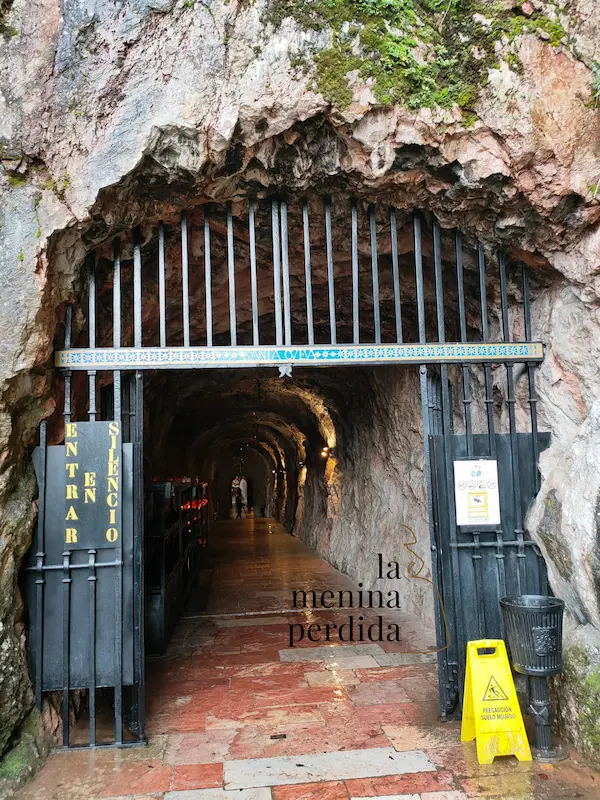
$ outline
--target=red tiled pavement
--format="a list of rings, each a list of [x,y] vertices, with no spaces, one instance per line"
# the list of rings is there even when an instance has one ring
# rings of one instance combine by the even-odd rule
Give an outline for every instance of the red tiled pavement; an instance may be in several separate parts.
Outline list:
[[[474,744],[460,744],[457,725],[439,723],[435,665],[430,664],[378,667],[370,656],[352,667],[325,660],[281,661],[279,650],[289,648],[289,625],[315,621],[340,623],[347,620],[348,610],[292,612],[292,589],[336,590],[355,588],[351,582],[270,520],[218,523],[211,538],[217,558],[207,614],[181,619],[164,657],[150,659],[147,666],[148,747],[121,751],[109,750],[53,754],[34,781],[18,793],[19,800],[81,800],[89,798],[162,798],[169,792],[223,787],[223,763],[233,759],[263,758],[394,746],[397,750],[424,749],[438,771],[359,780],[338,780],[274,787],[272,800],[348,800],[353,797],[460,792],[452,798],[519,798],[523,800],[600,799],[600,775],[571,759],[548,770],[537,764],[519,764],[513,759],[498,759],[492,766],[480,767],[476,761]],[[406,640],[382,648],[390,653],[425,649],[428,633],[423,633],[425,641]],[[317,645],[304,640],[298,651],[310,656],[309,648]],[[337,653],[347,646],[332,641]],[[390,613],[390,619],[401,622],[403,616]],[[411,630],[424,629],[412,621]]]
[[[102,788],[97,789],[97,797],[102,798],[121,795],[166,792],[170,787],[173,773],[173,769],[170,765],[166,765],[159,762],[153,761],[139,764],[125,763],[113,775],[108,775]]]
[[[215,764],[183,765],[176,767],[171,786],[171,790],[178,791],[196,789],[217,788],[223,785],[223,763],[217,763]]]
[[[378,778],[347,780],[346,784],[350,797],[373,797],[389,795],[398,795],[460,789],[451,772],[447,771],[440,771],[436,773],[413,774]]]
[[[348,800],[349,796],[347,788],[343,782],[338,781],[334,782],[327,782],[275,787],[273,791],[273,796],[274,800]]]

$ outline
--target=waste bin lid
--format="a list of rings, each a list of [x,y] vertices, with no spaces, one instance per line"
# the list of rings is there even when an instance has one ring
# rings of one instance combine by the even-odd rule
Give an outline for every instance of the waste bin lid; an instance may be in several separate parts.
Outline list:
[[[559,610],[564,608],[564,602],[560,599],[555,597],[539,595],[520,595],[502,598],[500,601],[501,606],[512,609],[547,610],[545,611]]]

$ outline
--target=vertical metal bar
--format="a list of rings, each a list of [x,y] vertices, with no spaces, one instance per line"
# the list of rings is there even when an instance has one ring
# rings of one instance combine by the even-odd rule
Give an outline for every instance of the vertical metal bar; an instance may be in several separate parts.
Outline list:
[[[92,370],[87,372],[88,376],[89,400],[88,413],[88,417],[90,422],[96,421],[96,371]]]
[[[237,346],[236,308],[235,279],[234,244],[232,210],[232,204],[228,201],[227,208],[227,242],[229,295],[230,338],[231,346]]]
[[[371,245],[372,286],[373,300],[373,314],[374,322],[375,344],[381,343],[381,330],[380,309],[379,286],[378,261],[377,254],[376,227],[376,212],[375,205],[371,204],[369,208],[370,239]]]
[[[96,260],[95,253],[91,253],[88,258],[88,326],[89,348],[93,350],[96,346],[96,284],[95,280]],[[88,408],[89,421],[96,421],[96,370],[88,370],[89,405]]]
[[[181,242],[182,264],[182,299],[183,321],[183,343],[184,347],[189,347],[190,343],[189,314],[189,270],[188,247],[188,237],[187,214],[186,210],[181,212]]]
[[[494,421],[493,394],[493,386],[491,368],[490,363],[484,363],[485,404],[487,420],[489,453],[491,458],[496,458],[496,447]],[[483,246],[478,243],[478,265],[480,292],[480,301],[482,332],[482,342],[489,342],[487,301],[486,274],[485,256]]]
[[[207,347],[213,347],[212,316],[212,288],[211,265],[210,219],[205,206],[204,215],[204,230],[205,252],[205,295],[206,317],[206,329]]]
[[[278,346],[283,344],[283,326],[281,302],[281,284],[280,261],[280,236],[279,213],[279,204],[277,200],[272,200],[272,233],[273,255],[274,295],[274,305],[276,340]]]
[[[401,302],[397,237],[397,232],[396,209],[390,206],[389,211],[391,242],[392,266],[393,275],[394,297],[396,336],[396,343],[403,343],[401,311]]]
[[[359,265],[358,242],[358,216],[357,199],[353,197],[351,203],[351,232],[352,254],[352,290],[353,304],[352,308],[353,324],[353,344],[360,344],[360,317],[359,294]]]
[[[325,203],[326,250],[327,256],[328,292],[330,331],[330,340],[331,344],[337,344],[336,325],[335,292],[334,281],[334,273],[332,243],[331,208],[331,201],[328,197]]]
[[[431,571],[441,598],[444,588],[439,584],[440,564],[436,536],[433,496],[432,466],[430,444],[431,431],[430,422],[428,388],[428,373],[426,365],[419,365],[419,372],[423,428],[424,448],[428,517],[430,536],[430,543],[432,566]],[[443,610],[439,606],[438,598],[434,597],[436,636],[438,651],[437,655],[438,667],[438,679],[440,694],[440,704],[442,711],[442,716],[446,716],[446,698],[447,692],[446,655],[445,648],[450,644],[447,640],[446,629],[443,623],[442,614]]]
[[[258,302],[257,275],[256,249],[255,234],[255,208],[254,199],[249,199],[249,237],[250,257],[251,279],[252,312],[253,332],[253,346],[259,346],[259,325]]]
[[[47,424],[44,420],[40,426],[40,466],[38,480],[38,514],[36,538],[36,617],[35,645],[36,649],[35,672],[35,700],[36,706],[41,712],[42,704],[43,671],[44,597],[44,587],[45,583],[44,572],[45,548],[46,496],[47,468]]]
[[[530,362],[527,366],[528,371],[529,399],[531,423],[531,435],[533,466],[533,487],[536,495],[540,487],[539,458],[539,443],[537,415],[537,398],[535,384],[535,366]],[[525,341],[530,342],[532,337],[531,322],[529,272],[526,264],[522,262],[522,284],[524,315]]]
[[[523,521],[521,503],[521,485],[519,464],[518,441],[515,407],[516,403],[514,381],[513,365],[507,361],[505,365],[507,380],[507,401],[509,416],[509,427],[511,446],[511,476],[514,508],[515,536],[517,543],[517,584],[519,595],[526,587],[526,572]],[[510,342],[506,268],[504,253],[500,252],[499,257],[502,320],[503,324],[503,338],[505,342]]]
[[[116,584],[114,617],[115,623],[115,704],[116,736],[117,744],[121,741],[122,723],[119,728],[118,720],[122,712],[122,692],[118,687],[122,682],[122,566],[116,565],[115,570],[115,580]],[[141,322],[141,265],[140,232],[139,227],[133,231],[134,241],[134,346],[141,346],[142,335]],[[113,346],[118,349],[121,345],[121,292],[120,243],[115,239],[113,243],[114,261],[113,307]],[[121,403],[121,372],[116,369],[113,373],[113,416],[122,426]],[[120,485],[117,530],[121,531],[115,551],[115,562],[122,562],[122,548],[120,554],[122,531],[122,468],[119,472]],[[94,627],[96,620],[96,582],[94,569],[94,579],[92,583],[94,596]],[[96,562],[96,553],[92,555]],[[92,717],[90,708],[90,726]],[[90,598],[90,614],[92,600]],[[136,306],[138,311],[136,316]]]
[[[440,368],[442,400],[442,414],[444,433],[444,455],[446,478],[446,488],[449,516],[449,533],[450,555],[455,583],[455,610],[456,634],[459,651],[458,664],[459,685],[464,688],[464,649],[466,645],[464,631],[462,597],[458,551],[458,543],[454,489],[453,461],[450,446],[450,435],[452,431],[451,406],[447,364],[442,364]],[[435,285],[438,338],[440,343],[445,342],[445,330],[441,249],[441,230],[438,221],[434,219],[433,230]]]
[[[159,247],[158,251],[159,271],[159,333],[160,347],[166,347],[166,297],[165,274],[165,234],[163,221],[159,222]]]
[[[475,577],[476,593],[475,603],[477,618],[477,628],[479,638],[485,638],[486,630],[485,597],[484,592],[483,569],[482,558],[480,544],[480,534],[476,532],[473,535],[473,542],[474,548],[472,554],[473,569]]]
[[[426,330],[423,279],[422,247],[421,228],[421,220],[419,214],[415,213],[413,219],[414,245],[416,285],[417,311],[418,313],[418,325],[419,343],[426,343]]]
[[[493,393],[493,385],[490,363],[484,363],[485,400],[487,420],[489,456],[496,459],[496,444],[494,420]],[[480,291],[480,302],[482,329],[482,339],[484,343],[489,341],[487,302],[486,270],[484,250],[479,242],[478,247],[478,264]],[[497,581],[499,597],[506,596],[506,581],[504,547],[502,529],[497,529],[496,534],[496,547],[495,552]]]
[[[69,713],[70,691],[70,586],[71,582],[70,571],[70,551],[65,549],[62,554],[63,558],[63,573],[62,582],[63,586],[62,599],[63,624],[62,629],[63,684],[62,707],[61,711],[62,721],[62,739],[64,748],[69,746]],[[69,424],[72,418],[71,405],[71,375],[70,370],[65,376],[65,390],[64,413],[65,425]],[[65,349],[70,349],[72,336],[72,306],[68,305],[66,310],[65,327]]]
[[[314,327],[313,316],[312,293],[311,261],[310,246],[310,235],[308,205],[306,198],[303,202],[303,226],[304,248],[305,276],[306,305],[307,317],[307,323],[308,345],[314,345]]]
[[[458,229],[455,233],[456,263],[460,330],[461,342],[466,344],[467,340],[466,312],[465,307],[464,280],[462,250],[462,238]],[[463,363],[462,368],[463,390],[463,397],[465,428],[467,448],[467,454],[470,458],[473,453],[473,439],[470,384],[470,369],[468,363]]]
[[[122,514],[123,482],[122,474],[123,470],[119,468],[119,502],[117,510],[117,522],[116,527],[120,534],[117,540],[115,550],[115,609],[114,613],[115,627],[114,687],[115,731],[115,743],[118,745],[122,744],[123,734],[122,686],[123,682],[123,554],[122,539],[123,535]],[[121,393],[121,371],[114,371],[114,420],[118,422],[122,432]],[[119,458],[122,465],[122,451]]]
[[[63,558],[63,573],[62,582],[63,588],[62,599],[63,621],[62,633],[63,657],[63,688],[61,713],[62,719],[62,737],[63,747],[68,748],[70,735],[69,726],[70,684],[70,587],[71,583],[70,570],[70,558],[71,554],[68,549],[62,552]]]
[[[91,253],[88,257],[88,324],[89,348],[95,348],[96,344],[96,297],[95,274],[96,263],[95,262],[95,253]]]
[[[433,226],[434,269],[435,276],[436,314],[438,337],[438,341],[442,344],[445,340],[445,326],[443,296],[442,271],[441,252],[441,230],[438,222],[434,219]],[[442,391],[444,389],[442,380]]]
[[[283,293],[285,345],[291,345],[291,319],[290,296],[289,262],[288,243],[288,231],[287,208],[287,202],[283,199],[280,204],[281,245],[282,257]]]
[[[120,244],[119,238],[113,239],[113,347],[118,348],[121,342],[121,267]]]
[[[431,420],[429,410],[429,391],[428,370],[426,365],[419,365],[419,371],[422,411],[428,515],[432,561],[432,575],[439,582],[440,566],[436,538],[431,452]],[[415,213],[413,219],[415,268],[419,337],[420,343],[424,343],[426,336],[424,309],[421,222],[419,214]],[[442,715],[446,715],[446,702],[448,685],[447,676],[447,656],[446,647],[450,644],[447,640],[446,630],[442,620],[442,610],[434,598],[436,634],[438,649],[438,678]],[[444,590],[442,585],[438,585],[439,596],[443,596]]]
[[[133,565],[134,577],[134,670],[137,699],[137,733],[140,740],[144,739],[145,715],[144,672],[145,668],[144,655],[144,520],[143,493],[144,480],[143,471],[143,430],[144,426],[143,409],[143,371],[135,371],[135,390],[129,403],[134,403],[133,435],[134,447],[134,539],[133,544],[134,560]]]
[[[141,271],[142,267],[141,260],[141,231],[138,225],[133,230],[134,253],[133,262],[134,316],[134,329],[133,333],[134,347],[138,348],[142,346],[142,282]]]
[[[477,615],[477,624],[478,636],[481,638],[485,637],[486,625],[482,558],[480,544],[480,534],[476,532],[473,535],[473,545],[472,560],[477,594],[475,606]],[[462,248],[462,237],[460,232],[456,229],[455,234],[456,268],[459,311],[459,320],[461,343],[467,343],[467,335]],[[462,364],[463,400],[467,456],[473,457],[473,439],[470,384],[470,368],[467,362]]]
[[[96,557],[97,551],[94,549],[88,549],[88,585],[89,607],[89,712],[90,747],[95,747],[96,743],[96,584],[97,580],[96,573]]]
[[[96,741],[96,706],[95,702],[96,688],[96,582],[95,569],[96,550],[91,548],[88,552],[88,594],[89,600],[88,619],[89,679],[88,694],[89,716],[89,742],[91,747],[95,747]],[[96,292],[95,279],[95,253],[89,258],[88,289],[88,316],[89,348],[96,348],[96,319],[95,296]],[[96,371],[88,371],[89,395],[89,408],[88,415],[90,423],[96,421]]]
[[[64,374],[65,389],[64,408],[64,418],[65,424],[71,421],[71,380],[72,374],[71,370],[66,370]],[[65,349],[70,349],[71,345],[72,319],[72,306],[68,305],[66,309],[65,318]]]

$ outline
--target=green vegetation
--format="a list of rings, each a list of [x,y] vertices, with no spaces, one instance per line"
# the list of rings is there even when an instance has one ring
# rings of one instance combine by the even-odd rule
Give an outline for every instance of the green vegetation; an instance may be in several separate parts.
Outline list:
[[[41,724],[41,719],[37,711],[32,711],[25,720],[7,753],[0,760],[0,797],[12,796],[12,791],[30,777],[40,764],[48,749],[48,743]]]
[[[70,185],[70,180],[69,176],[65,174],[62,179],[58,181],[53,178],[48,178],[44,184],[42,184],[42,189],[47,190],[52,192],[64,202],[66,192]]]
[[[564,671],[561,680],[567,685],[577,709],[577,719],[576,724],[579,729],[579,737],[585,754],[593,758],[597,761],[600,750],[600,668],[591,664],[588,654],[584,648],[576,645],[568,648],[565,653]],[[569,724],[574,724],[574,719],[564,720]]]
[[[595,107],[598,107],[600,100],[600,63],[596,61],[593,61],[591,67],[594,78],[593,81],[592,93],[592,97]]]
[[[14,37],[19,35],[18,31],[14,26],[8,25],[0,21],[0,34],[4,39],[8,40]]]
[[[9,182],[11,186],[21,186],[26,185],[27,181],[26,177],[20,174],[16,173],[10,173],[9,176]]]
[[[42,197],[41,193],[36,193],[34,200],[34,210],[37,224],[36,237],[41,239],[41,223],[39,215],[39,207]]]
[[[528,32],[537,34],[557,47],[567,35],[561,25],[536,12],[528,17],[519,8],[507,10],[502,0],[367,0],[272,0],[266,19],[277,27],[285,17],[295,18],[303,28],[319,31],[329,29],[332,33],[332,46],[314,55],[316,88],[337,107],[344,108],[351,102],[352,94],[348,79],[348,72],[356,71],[363,80],[374,79],[374,94],[381,104],[397,103],[413,108],[438,106],[448,108],[456,104],[462,109],[465,124],[473,125],[477,118],[473,108],[481,87],[486,83],[488,70],[497,64],[496,46],[499,40],[509,45],[517,37]],[[512,69],[519,70],[521,66],[516,52],[508,47],[508,62]]]

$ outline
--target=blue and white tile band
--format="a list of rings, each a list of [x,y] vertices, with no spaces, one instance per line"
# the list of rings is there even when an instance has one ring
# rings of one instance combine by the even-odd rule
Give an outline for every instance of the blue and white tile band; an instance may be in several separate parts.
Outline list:
[[[306,346],[302,345],[251,347],[166,347],[73,349],[57,351],[54,364],[60,368],[76,370],[103,369],[162,369],[280,366],[286,364],[297,366],[307,366],[365,364],[406,364],[482,362],[539,362],[543,360],[543,346],[541,342],[511,343],[451,343]]]

